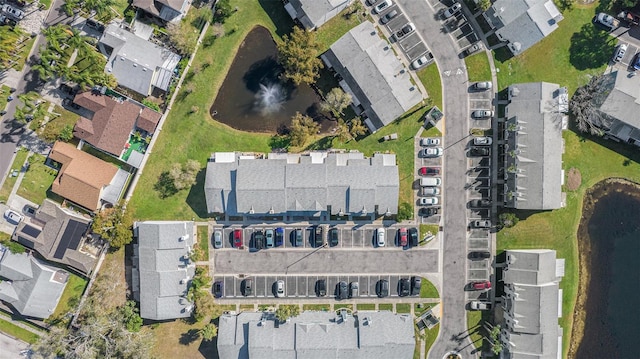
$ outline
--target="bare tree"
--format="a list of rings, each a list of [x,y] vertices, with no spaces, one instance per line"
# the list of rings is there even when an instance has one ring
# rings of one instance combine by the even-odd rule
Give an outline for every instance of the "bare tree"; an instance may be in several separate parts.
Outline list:
[[[578,89],[573,96],[569,104],[570,111],[576,121],[578,129],[583,132],[587,132],[593,135],[603,136],[604,132],[602,128],[605,118],[599,109],[610,89],[611,75],[597,75],[592,77],[586,85]]]
[[[349,94],[343,91],[339,86],[330,90],[327,94],[324,101],[319,105],[323,111],[331,112],[333,116],[337,118],[343,115],[342,111],[350,105],[352,101],[352,96]]]

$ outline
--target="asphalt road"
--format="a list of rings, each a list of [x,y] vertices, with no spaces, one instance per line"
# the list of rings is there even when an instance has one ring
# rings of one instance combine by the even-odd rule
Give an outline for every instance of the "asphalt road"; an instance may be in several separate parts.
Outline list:
[[[465,189],[467,162],[465,148],[469,134],[468,120],[469,116],[468,78],[464,61],[459,56],[460,50],[452,37],[443,30],[442,22],[438,13],[444,6],[434,1],[436,10],[427,1],[397,0],[400,5],[411,18],[422,38],[426,39],[441,73],[443,92],[443,111],[445,115],[444,154],[443,239],[442,294],[442,316],[439,336],[429,352],[429,358],[442,358],[447,352],[456,351],[467,358],[476,356],[470,352],[473,348],[468,337],[461,341],[454,340],[467,330],[465,305],[466,299],[464,288],[467,282],[466,275],[466,242],[467,238],[466,201],[466,193]]]

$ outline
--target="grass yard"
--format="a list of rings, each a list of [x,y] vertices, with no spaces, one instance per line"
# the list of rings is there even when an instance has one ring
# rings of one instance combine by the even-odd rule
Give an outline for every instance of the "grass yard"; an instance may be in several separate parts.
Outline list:
[[[200,256],[199,261],[209,261],[209,241],[208,226],[198,226],[197,228],[198,242],[198,246],[201,251],[201,255]]]
[[[156,342],[152,352],[152,356],[160,358],[188,358],[192,359],[199,358],[218,358],[217,354],[216,341],[203,341],[201,337],[196,333],[208,323],[206,320],[193,324],[183,320],[175,320],[169,322],[159,323],[152,326],[152,332]]]
[[[489,320],[490,315],[489,312],[483,311],[467,311],[467,326],[471,341],[476,348],[481,348],[484,343],[482,337],[490,335],[486,331],[482,326],[484,322]],[[486,348],[487,350],[490,348]]]
[[[32,344],[38,340],[39,336],[27,330],[17,326],[12,323],[7,321],[3,319],[0,319],[0,332],[4,333],[17,338],[25,342]]]
[[[7,104],[10,93],[11,88],[10,87],[5,85],[1,85],[0,88],[0,110],[4,110]]]
[[[303,310],[305,311],[309,310],[310,311],[329,311],[330,309],[330,305],[328,304],[304,304],[303,306]]]
[[[320,53],[323,53],[336,41],[354,27],[358,25],[362,22],[362,15],[356,16],[346,16],[349,10],[347,7],[339,14],[321,26],[316,32],[316,38],[321,45]]]
[[[19,46],[22,46],[19,51],[16,55],[15,55],[17,62],[11,67],[17,71],[21,71],[25,64],[27,60],[27,58],[36,39],[36,37],[30,37],[27,35],[25,35],[25,41]],[[46,1],[52,1],[48,0]]]
[[[420,236],[420,240],[421,242],[430,231],[432,235],[436,235],[439,231],[439,225],[435,224],[421,224],[419,226]]]
[[[491,71],[489,61],[486,52],[482,51],[481,52],[465,58],[464,60],[466,65],[469,79],[469,82],[487,81],[491,81]]]
[[[435,341],[439,333],[439,323],[430,330],[429,329],[425,329],[424,333],[425,353],[426,354],[428,354],[431,347]]]
[[[393,304],[387,303],[382,303],[378,305],[378,310],[381,311],[385,310],[390,311],[394,310],[393,309]]]
[[[542,81],[558,83],[562,86],[567,86],[571,95],[580,86],[588,81],[589,75],[602,73],[611,56],[617,40],[605,32],[598,30],[590,22],[596,11],[596,4],[586,5],[580,5],[575,3],[572,10],[563,11],[564,20],[558,23],[559,28],[544,39],[519,56],[508,59],[506,53],[508,51],[505,47],[494,51],[495,67],[499,69],[498,78],[499,91],[511,84]],[[606,9],[598,9],[598,11],[606,11]]]
[[[353,310],[353,305],[351,304],[337,304],[335,305],[334,306],[334,310],[336,310],[336,311],[340,309],[345,308],[352,310]]]
[[[240,305],[240,311],[249,311],[253,312],[255,309],[254,305],[250,305],[244,304],[246,305]]]
[[[49,318],[44,321],[51,324],[55,324],[59,322],[67,323],[65,315],[76,307],[79,303],[81,297],[88,283],[88,280],[84,278],[71,273],[70,274],[69,279],[54,313]]]
[[[417,72],[417,76],[423,84],[427,90],[428,95],[431,100],[433,105],[441,109],[443,108],[442,101],[442,87],[440,75],[439,70],[435,62],[422,69]]]
[[[26,160],[29,153],[28,150],[23,147],[20,147],[17,153],[13,163],[3,185],[0,189],[0,202],[6,202],[16,182],[18,177],[9,177],[10,173],[12,169],[20,170]]]
[[[411,312],[411,304],[407,303],[397,303],[396,306],[396,313],[403,314],[407,314]]]
[[[49,9],[50,5],[51,7],[52,0],[39,0],[39,2],[43,8],[44,9]]]
[[[356,306],[357,310],[364,310],[371,311],[375,310],[375,304],[371,303],[366,303],[364,304],[357,304]]]
[[[58,172],[44,164],[45,158],[43,155],[35,154],[30,157],[30,166],[25,175],[17,192],[17,194],[37,204],[42,203],[47,196],[53,182]]]
[[[422,284],[420,292],[420,297],[423,298],[439,298],[439,294],[437,289],[428,279],[424,278],[422,278]]]
[[[59,136],[65,126],[69,126],[73,127],[79,118],[78,115],[63,108],[57,105],[54,106],[53,114],[49,114],[50,118],[46,125],[44,129],[40,131],[40,135],[45,141],[52,142],[58,139]]]

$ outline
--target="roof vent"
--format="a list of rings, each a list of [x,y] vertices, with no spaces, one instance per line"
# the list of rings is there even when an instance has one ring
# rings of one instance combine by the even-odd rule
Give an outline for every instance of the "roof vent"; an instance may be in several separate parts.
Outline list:
[[[137,67],[138,65],[135,63],[133,63],[133,67]]]
[[[184,278],[183,277],[180,281],[180,284],[186,284],[190,279],[190,277],[188,276]],[[183,299],[184,301],[184,298],[181,298],[181,304]]]
[[[179,240],[180,242],[185,241],[189,238],[189,235],[187,234],[184,235],[179,238]]]

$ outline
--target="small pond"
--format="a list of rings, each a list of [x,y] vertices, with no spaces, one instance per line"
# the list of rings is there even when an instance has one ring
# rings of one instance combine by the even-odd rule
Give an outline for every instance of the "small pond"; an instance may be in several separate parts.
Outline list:
[[[290,82],[284,83],[280,79],[282,69],[277,62],[277,49],[276,44],[266,28],[257,26],[247,36],[240,47],[231,67],[210,110],[211,116],[216,120],[240,130],[259,132],[275,132],[289,125],[292,117],[298,112],[308,115],[321,124],[323,132],[331,126],[331,121],[326,120],[318,112],[319,97],[311,87],[307,85],[294,86]]]

